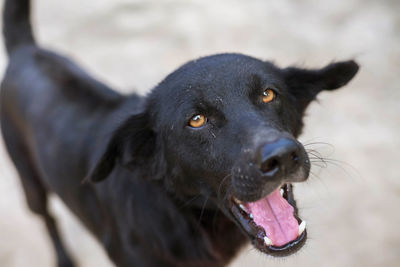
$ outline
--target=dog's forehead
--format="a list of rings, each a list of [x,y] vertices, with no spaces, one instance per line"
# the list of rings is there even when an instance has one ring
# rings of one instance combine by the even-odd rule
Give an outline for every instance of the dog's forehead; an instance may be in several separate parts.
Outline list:
[[[199,102],[208,103],[215,105],[220,105],[234,101],[240,101],[244,96],[249,94],[249,90],[256,78],[261,83],[280,83],[280,74],[279,69],[269,62],[265,62],[251,57],[239,54],[221,54],[198,59],[187,63],[171,74],[156,88],[155,92],[158,97],[169,99],[174,99],[174,109],[184,108]]]
[[[182,70],[185,74],[185,79],[182,80],[186,85],[191,86],[191,89],[197,89],[197,93],[201,95],[204,91],[208,96],[212,91],[222,95],[234,93],[236,91],[241,91],[252,82],[253,77],[258,77],[261,79],[276,79],[277,73],[276,69],[272,64],[247,56],[235,54],[223,54],[208,57],[188,63]]]

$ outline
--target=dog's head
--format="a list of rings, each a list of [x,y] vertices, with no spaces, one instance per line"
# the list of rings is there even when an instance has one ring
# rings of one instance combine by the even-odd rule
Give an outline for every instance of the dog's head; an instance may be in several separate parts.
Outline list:
[[[201,195],[213,200],[249,237],[257,248],[264,252],[275,255],[287,255],[299,249],[306,239],[305,225],[298,216],[291,183],[305,181],[310,173],[310,162],[303,146],[296,139],[302,128],[302,120],[305,109],[320,91],[337,89],[351,80],[358,70],[358,65],[352,61],[333,63],[321,69],[309,70],[292,67],[281,69],[268,62],[237,54],[221,54],[189,62],[171,74],[153,90],[147,98],[147,105],[143,113],[131,117],[115,132],[104,153],[89,176],[94,181],[102,180],[111,172],[118,158],[128,158],[128,165],[146,167],[155,179],[164,179],[170,191],[184,199]]]

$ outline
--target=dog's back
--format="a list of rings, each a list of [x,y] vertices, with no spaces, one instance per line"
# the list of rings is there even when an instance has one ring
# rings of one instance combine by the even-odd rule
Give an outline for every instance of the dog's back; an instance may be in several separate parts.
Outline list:
[[[66,58],[40,48],[35,44],[29,22],[29,1],[7,1],[4,14],[4,32],[9,62],[1,87],[1,119],[3,131],[15,131],[14,135],[4,134],[7,144],[13,143],[14,139],[19,139],[28,151],[29,156],[42,168],[41,173],[57,177],[57,184],[63,180],[68,180],[68,186],[74,178],[77,185],[81,183],[87,171],[88,160],[87,153],[96,143],[96,136],[87,137],[84,133],[95,129],[109,120],[113,121],[113,111],[118,107],[124,104],[126,98],[92,78],[72,62]],[[46,183],[53,189],[62,195],[66,185],[53,184],[51,178],[43,175]],[[67,159],[57,161],[60,165],[54,166],[54,155]],[[66,173],[70,177],[61,177]],[[45,147],[37,145],[46,143]],[[132,105],[132,96],[129,101]]]
[[[30,165],[37,166],[35,171],[46,188],[57,192],[61,197],[75,199],[70,192],[75,192],[87,172],[88,159],[87,153],[96,143],[96,137],[89,138],[82,133],[98,128],[99,122],[104,123],[115,108],[123,102],[123,97],[87,75],[73,63],[67,59],[40,48],[34,42],[29,23],[29,1],[7,1],[5,8],[4,31],[7,51],[9,56],[9,64],[1,88],[1,121],[4,138],[10,154],[25,152],[21,155],[13,157],[14,162],[24,160],[31,161]],[[58,155],[60,159],[54,162],[54,155]]]

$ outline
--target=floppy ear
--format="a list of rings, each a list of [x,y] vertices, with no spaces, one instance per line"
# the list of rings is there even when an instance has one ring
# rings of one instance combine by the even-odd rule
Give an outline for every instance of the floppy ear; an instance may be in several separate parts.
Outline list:
[[[98,156],[90,170],[84,181],[98,182],[104,180],[111,172],[117,163],[117,162],[124,165],[136,163],[139,163],[152,154],[155,147],[155,134],[151,128],[149,121],[149,116],[145,113],[134,115],[125,121],[115,130],[108,143]]]
[[[296,99],[299,108],[303,111],[321,90],[332,90],[337,89],[347,84],[356,74],[359,68],[358,64],[355,61],[351,60],[342,62],[332,63],[323,68],[319,69],[310,70],[291,67],[283,69],[283,73],[285,81],[291,93]]]

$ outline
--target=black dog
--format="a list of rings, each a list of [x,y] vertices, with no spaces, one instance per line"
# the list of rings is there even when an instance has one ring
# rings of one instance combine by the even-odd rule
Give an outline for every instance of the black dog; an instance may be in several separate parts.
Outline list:
[[[260,251],[281,257],[297,251],[306,241],[305,223],[298,217],[291,183],[307,180],[311,164],[303,147],[295,138],[301,133],[304,110],[321,90],[339,88],[351,80],[359,68],[354,61],[334,63],[318,70],[291,68],[281,69],[268,62],[238,54],[223,54],[206,57],[187,63],[168,76],[146,97],[120,95],[92,78],[67,59],[40,48],[35,44],[29,21],[29,0],[7,0],[4,13],[4,31],[9,63],[1,89],[1,126],[7,149],[19,173],[29,206],[32,211],[43,217],[56,250],[59,266],[74,266],[64,248],[54,222],[46,207],[48,193],[53,192],[58,195],[105,247],[110,258],[119,266],[225,266],[249,240]]]

